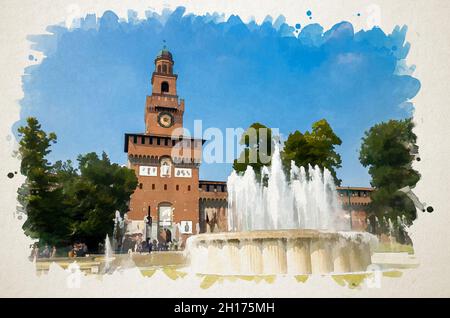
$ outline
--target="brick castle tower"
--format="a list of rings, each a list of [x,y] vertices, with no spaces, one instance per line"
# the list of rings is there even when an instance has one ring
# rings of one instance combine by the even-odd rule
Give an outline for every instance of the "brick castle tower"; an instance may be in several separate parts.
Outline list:
[[[128,155],[128,167],[135,170],[139,185],[130,199],[128,218],[131,222],[129,227],[129,232],[144,233],[145,237],[159,238],[164,228],[169,229],[173,238],[183,241],[190,235],[198,233],[200,227],[199,200],[199,167],[201,159],[203,140],[183,136],[183,116],[185,108],[184,100],[179,98],[177,94],[177,76],[174,72],[174,62],[171,53],[164,47],[155,59],[155,68],[151,78],[152,94],[146,97],[145,110],[145,133],[126,133],[124,150]],[[142,230],[146,227],[143,219],[150,213],[152,219],[151,234]]]

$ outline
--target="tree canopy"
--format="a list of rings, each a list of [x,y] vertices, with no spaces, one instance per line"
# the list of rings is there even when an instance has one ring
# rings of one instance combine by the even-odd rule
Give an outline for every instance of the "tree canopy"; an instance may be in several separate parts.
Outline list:
[[[50,153],[50,144],[56,142],[56,135],[52,133],[48,134],[44,132],[35,118],[27,118],[27,126],[19,127],[19,153],[21,160],[21,171],[26,177],[26,181],[18,191],[18,197],[27,214],[27,218],[23,226],[25,233],[46,243],[58,246],[63,246],[78,240],[84,241],[91,247],[97,247],[98,242],[102,241],[107,233],[112,235],[113,227],[113,220],[116,209],[125,213],[130,196],[137,185],[137,178],[133,170],[111,163],[104,151],[100,159],[96,152],[78,156],[78,168],[74,168],[71,161],[58,161],[52,166],[45,157]]]
[[[283,153],[282,154],[283,164],[287,170],[290,168],[291,161],[294,161],[297,166],[303,166],[307,171],[309,165],[313,166],[318,165],[321,169],[325,168],[329,170],[335,181],[340,186],[341,180],[337,178],[336,169],[341,167],[341,156],[336,152],[335,147],[341,145],[342,141],[334,132],[328,122],[324,119],[323,119],[313,123],[311,132],[307,131],[303,134],[298,130],[290,134],[284,145]]]
[[[294,161],[297,166],[303,166],[308,171],[308,164],[322,168],[327,168],[330,172],[338,185],[342,182],[336,177],[336,169],[341,167],[341,156],[336,152],[335,147],[342,143],[340,138],[336,135],[327,121],[323,119],[313,123],[311,132],[307,131],[303,134],[298,130],[290,134],[284,145],[281,155],[285,171],[288,172],[291,166],[291,161]],[[244,150],[240,154],[239,158],[234,161],[233,166],[234,170],[239,173],[243,173],[250,165],[254,170],[256,175],[259,177],[263,166],[270,166],[274,144],[274,140],[271,129],[260,123],[253,123],[241,137],[240,144],[244,146]]]
[[[376,214],[390,217],[395,220],[397,216],[405,216],[408,221],[412,221],[416,216],[416,209],[412,201],[403,193],[398,190],[406,186],[414,187],[420,178],[420,174],[412,168],[412,163],[414,159],[413,151],[418,149],[416,142],[417,137],[413,132],[413,123],[411,119],[403,120],[392,120],[375,125],[368,130],[363,138],[359,156],[361,164],[365,167],[369,167],[369,174],[372,176],[371,185],[377,189],[371,195],[372,202],[370,208]]]
[[[41,129],[41,125],[36,118],[27,118],[27,126],[23,126],[18,129],[20,139],[18,153],[21,160],[21,173],[26,176],[26,180],[18,190],[18,200],[27,212],[27,219],[23,226],[25,233],[34,238],[40,237],[45,241],[51,243],[55,243],[52,237],[56,236],[65,242],[68,237],[68,228],[58,209],[58,202],[61,202],[61,191],[56,187],[57,181],[54,175],[50,173],[52,167],[46,158],[50,151],[51,144],[56,142],[57,138],[54,133],[47,133]]]
[[[237,172],[244,173],[248,166],[251,166],[257,176],[260,176],[261,170],[263,166],[268,166],[271,164],[271,160],[274,143],[271,129],[264,125],[259,123],[253,123],[244,133],[241,137],[240,143],[244,148],[239,157],[233,161],[233,169]]]

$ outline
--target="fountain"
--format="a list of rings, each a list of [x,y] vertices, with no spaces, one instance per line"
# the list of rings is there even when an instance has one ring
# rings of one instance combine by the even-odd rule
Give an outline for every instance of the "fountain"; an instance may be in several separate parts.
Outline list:
[[[395,239],[395,229],[393,221],[392,222],[391,218],[388,218],[389,237],[391,247],[392,249],[392,245]]]
[[[321,168],[308,166],[308,170],[291,163],[290,180],[288,181],[283,170],[278,144],[274,150],[271,167],[266,167],[262,170],[260,183],[256,179],[256,175],[250,165],[241,177],[234,172],[228,177],[228,228],[231,232],[208,234],[201,234],[190,237],[186,245],[192,270],[197,273],[226,275],[319,274],[335,272],[343,273],[365,271],[371,263],[371,251],[377,239],[371,234],[363,232],[350,232],[349,214],[342,209],[339,203],[334,182],[331,173],[325,168],[322,174]]]
[[[103,271],[101,272],[105,273],[109,273],[112,272],[112,261],[114,260],[113,253],[113,249],[108,235],[107,233],[105,240],[105,246]]]
[[[120,212],[116,209],[114,221],[113,238],[113,242],[112,246],[114,251],[120,251],[123,243],[123,239],[125,232],[125,228],[126,226],[124,218],[121,217]]]

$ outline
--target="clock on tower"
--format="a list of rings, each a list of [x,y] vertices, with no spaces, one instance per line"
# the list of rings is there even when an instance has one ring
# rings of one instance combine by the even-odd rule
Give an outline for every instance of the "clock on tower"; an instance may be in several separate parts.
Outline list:
[[[163,111],[158,114],[158,124],[162,127],[166,128],[170,128],[174,123],[174,118],[172,114],[166,111]]]

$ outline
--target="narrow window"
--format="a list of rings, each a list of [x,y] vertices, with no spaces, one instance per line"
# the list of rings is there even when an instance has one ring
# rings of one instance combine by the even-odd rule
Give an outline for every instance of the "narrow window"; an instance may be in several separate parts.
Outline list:
[[[180,190],[179,189],[179,185],[176,185],[176,191]]]
[[[164,185],[164,190],[167,190],[167,184]]]
[[[155,184],[152,184],[152,190],[155,190]]]
[[[168,82],[165,81],[161,83],[161,92],[164,93],[168,93],[169,91],[169,86]]]
[[[188,191],[191,191],[191,187],[192,186],[188,185]]]

